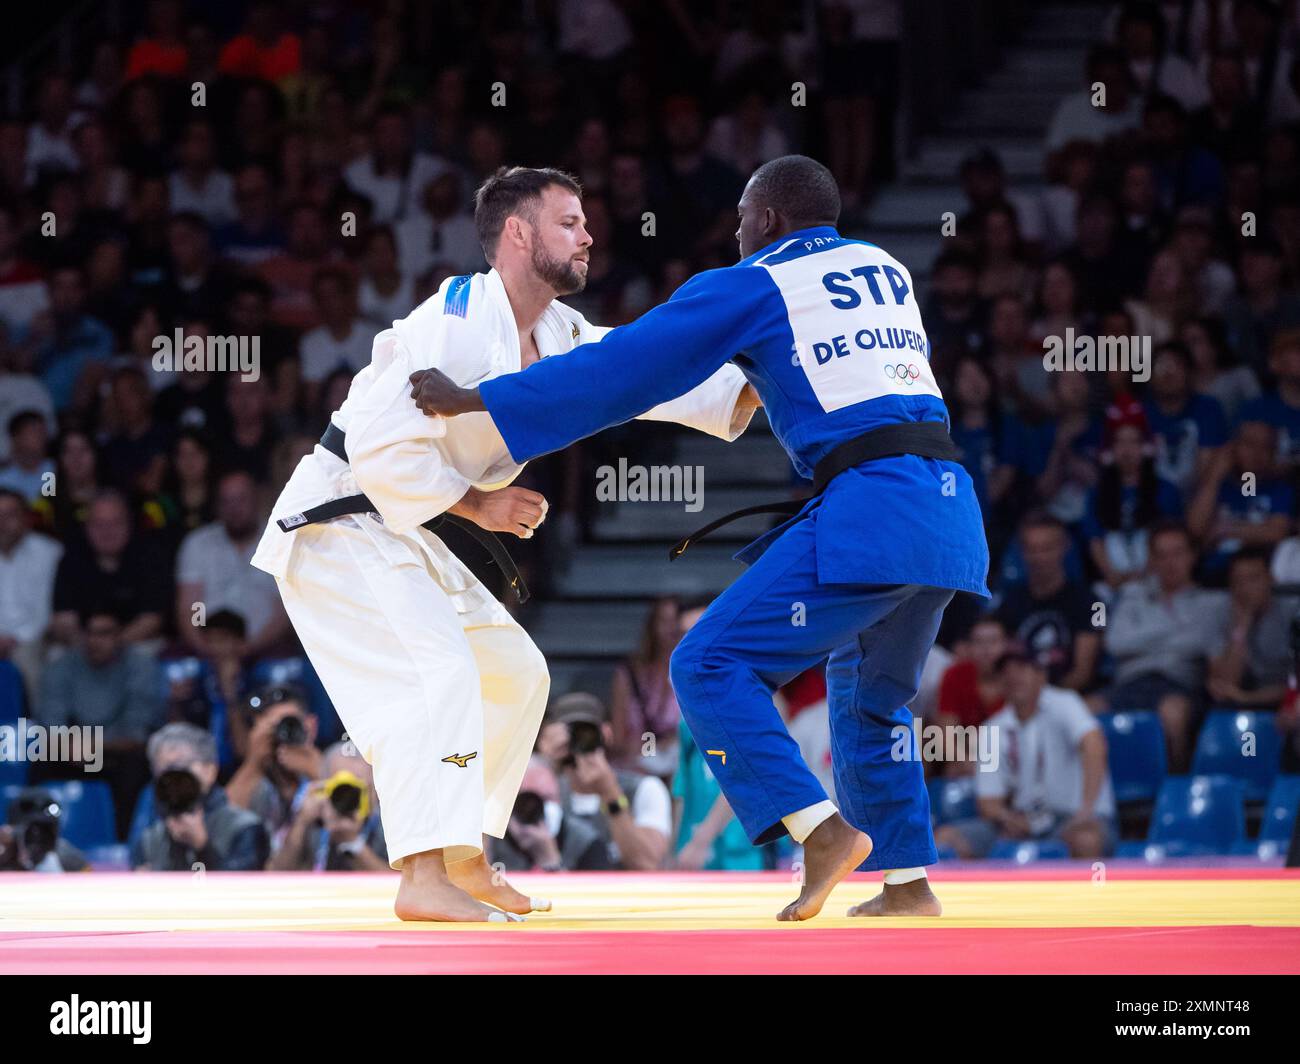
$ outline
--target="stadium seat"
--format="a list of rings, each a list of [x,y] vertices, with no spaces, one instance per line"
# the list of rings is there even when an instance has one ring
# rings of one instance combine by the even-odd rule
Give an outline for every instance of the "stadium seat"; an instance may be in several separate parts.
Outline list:
[[[1263,801],[1280,767],[1280,744],[1273,713],[1222,709],[1209,712],[1201,729],[1194,756],[1193,772],[1198,775],[1226,775],[1243,781],[1247,801]],[[1254,736],[1253,753],[1248,757],[1245,752],[1245,737],[1248,733]]]
[[[21,760],[8,760],[0,759],[0,787],[20,786],[26,783],[28,771],[28,763],[25,759]]]
[[[978,815],[976,804],[973,777],[961,777],[954,779],[931,779],[928,785],[932,819],[936,826],[958,820],[973,818]]]
[[[1165,736],[1157,714],[1153,711],[1119,711],[1097,715],[1107,741],[1109,766],[1116,802],[1123,803],[1154,800],[1167,773]]]
[[[90,848],[85,854],[94,871],[130,871],[130,860],[129,847],[123,844],[114,844]]]
[[[1219,853],[1226,854],[1245,839],[1244,786],[1240,780],[1226,776],[1168,777],[1161,786],[1152,818],[1147,843],[1162,845],[1170,856]]]
[[[1300,807],[1300,775],[1279,775],[1275,779],[1265,804],[1264,814],[1259,833],[1258,840],[1282,843],[1284,848],[1291,840],[1298,811]]]
[[[76,780],[46,783],[39,785],[52,795],[62,808],[60,836],[79,848],[84,850],[98,846],[114,844],[117,840],[111,791],[107,783],[100,781],[85,781]],[[7,811],[9,804],[24,787],[17,785],[9,785],[0,790],[0,815]]]
[[[1029,841],[1015,840],[1003,840],[995,845],[989,854],[989,859],[1014,861],[1020,864],[1027,864],[1042,860],[1069,859],[1069,850],[1065,843],[1058,840]]]
[[[0,725],[15,723],[24,714],[25,696],[21,675],[13,663],[7,660],[0,660]]]

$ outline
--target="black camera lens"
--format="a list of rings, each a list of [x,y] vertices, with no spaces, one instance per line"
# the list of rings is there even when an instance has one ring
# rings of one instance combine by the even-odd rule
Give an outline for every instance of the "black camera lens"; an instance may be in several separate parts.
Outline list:
[[[578,721],[569,723],[569,755],[587,754],[603,748],[603,737],[599,726],[585,721]]]
[[[304,744],[307,740],[307,733],[305,725],[301,718],[294,715],[288,715],[278,722],[273,734],[275,745],[284,745],[295,746]]]
[[[156,803],[163,818],[182,815],[191,811],[200,805],[202,797],[201,784],[195,775],[186,769],[168,769],[160,774],[154,784]]]
[[[532,826],[542,822],[544,815],[544,799],[535,792],[521,791],[518,795],[515,803],[513,815],[522,824]]]
[[[41,818],[28,821],[22,831],[22,844],[28,860],[34,866],[39,864],[55,848],[58,833],[56,824],[51,818]]]
[[[352,784],[340,783],[331,790],[329,797],[330,802],[336,813],[344,817],[353,817],[357,815],[361,804],[362,792],[360,788]]]

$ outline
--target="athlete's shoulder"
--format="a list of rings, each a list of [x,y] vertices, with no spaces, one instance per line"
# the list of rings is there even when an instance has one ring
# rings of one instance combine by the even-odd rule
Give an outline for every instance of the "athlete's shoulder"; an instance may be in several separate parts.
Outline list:
[[[482,273],[449,276],[440,285],[436,292],[415,307],[407,317],[396,323],[398,327],[417,328],[430,325],[438,319],[446,318],[457,319],[469,323],[480,317],[486,301],[487,274]]]

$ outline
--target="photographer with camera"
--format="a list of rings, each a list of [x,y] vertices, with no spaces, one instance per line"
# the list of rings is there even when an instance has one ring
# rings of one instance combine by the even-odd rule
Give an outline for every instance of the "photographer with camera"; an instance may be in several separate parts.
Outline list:
[[[329,748],[324,757],[326,778],[314,784],[300,805],[282,844],[272,857],[267,870],[282,871],[388,871],[389,864],[370,767],[348,742],[339,742]]]
[[[243,710],[248,727],[244,759],[226,785],[230,802],[259,816],[272,833],[274,849],[278,850],[301,806],[308,796],[312,783],[325,777],[323,756],[316,746],[317,720],[308,710],[305,692],[293,685],[276,685],[257,689],[246,702]]]
[[[607,843],[611,860],[617,869],[645,871],[661,868],[668,851],[672,827],[672,802],[667,786],[657,777],[611,766],[606,753],[613,733],[603,703],[591,694],[575,692],[560,697],[553,705],[549,720],[566,726],[567,736],[553,749],[560,775],[560,798],[566,824],[571,819],[586,823]]]
[[[549,763],[541,755],[534,755],[526,769],[505,836],[500,839],[489,838],[492,863],[502,865],[506,871],[601,871],[613,868],[607,843],[583,818],[566,818],[560,799],[559,783]]]
[[[0,826],[0,871],[74,872],[88,870],[88,863],[81,851],[60,836],[62,808],[54,797],[40,788],[27,788],[15,796],[8,807],[5,824]]]
[[[269,857],[270,845],[266,825],[255,815],[230,803],[224,790],[216,785],[218,770],[216,742],[211,734],[188,723],[171,723],[149,738],[147,752],[154,779],[154,796],[157,819],[141,835],[132,854],[132,868],[156,871],[188,871],[201,864],[205,871],[261,871]]]

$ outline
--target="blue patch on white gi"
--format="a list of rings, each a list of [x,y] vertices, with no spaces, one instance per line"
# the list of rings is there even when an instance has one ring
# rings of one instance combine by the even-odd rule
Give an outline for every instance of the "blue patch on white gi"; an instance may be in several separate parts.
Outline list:
[[[467,310],[472,279],[472,275],[463,275],[452,278],[447,289],[444,305],[444,313],[465,318]]]

